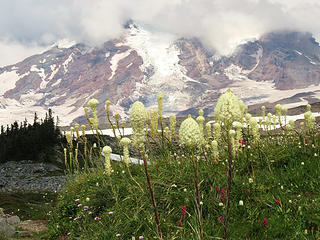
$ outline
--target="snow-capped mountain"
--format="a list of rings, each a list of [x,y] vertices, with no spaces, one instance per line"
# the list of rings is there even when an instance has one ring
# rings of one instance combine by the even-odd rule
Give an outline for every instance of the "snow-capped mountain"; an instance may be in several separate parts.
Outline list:
[[[109,100],[113,103],[111,110],[125,117],[131,104],[136,100],[142,101],[149,109],[156,106],[156,95],[160,90],[165,94],[164,109],[166,113],[174,112],[179,114],[196,113],[199,108],[204,108],[206,113],[211,113],[218,97],[229,87],[248,104],[280,101],[286,98],[286,105],[290,107],[312,101],[318,101],[320,93],[320,46],[309,33],[287,32],[268,33],[259,40],[253,40],[239,46],[231,56],[220,56],[204,47],[198,39],[175,39],[175,36],[132,24],[129,24],[125,34],[119,39],[109,41],[99,48],[91,48],[82,44],[76,44],[63,41],[41,54],[32,56],[14,65],[0,68],[0,124],[10,123],[15,120],[31,119],[36,111],[40,116],[50,108],[60,119],[60,125],[67,125],[74,121],[85,122],[83,115],[83,108],[91,97],[100,100],[99,113],[104,116],[104,101]]]

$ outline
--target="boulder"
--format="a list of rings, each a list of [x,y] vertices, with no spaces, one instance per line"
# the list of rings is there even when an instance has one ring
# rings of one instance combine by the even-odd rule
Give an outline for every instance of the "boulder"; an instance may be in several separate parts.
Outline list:
[[[12,216],[7,219],[8,224],[13,225],[18,225],[20,222],[20,218],[17,216]]]
[[[0,218],[0,233],[4,234],[6,237],[11,238],[13,237],[16,231],[15,232],[15,227],[14,227],[9,224],[8,225],[7,219],[3,218]]]

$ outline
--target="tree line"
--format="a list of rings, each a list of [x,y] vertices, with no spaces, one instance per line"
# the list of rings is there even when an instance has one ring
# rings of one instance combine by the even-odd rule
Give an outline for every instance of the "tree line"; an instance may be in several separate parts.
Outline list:
[[[13,161],[30,160],[48,162],[53,161],[56,157],[62,138],[61,133],[54,120],[51,109],[49,109],[44,120],[42,119],[39,120],[37,114],[35,113],[33,124],[28,123],[27,119],[19,124],[16,120],[13,124],[5,126],[1,126],[0,141],[0,164],[9,161]]]

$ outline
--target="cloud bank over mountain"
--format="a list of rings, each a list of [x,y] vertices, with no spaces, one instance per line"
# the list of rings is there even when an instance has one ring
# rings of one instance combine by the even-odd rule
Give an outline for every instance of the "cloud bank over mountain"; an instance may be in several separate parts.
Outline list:
[[[155,30],[167,32],[174,34],[178,37],[198,37],[209,47],[216,48],[222,55],[230,52],[231,48],[242,40],[254,37],[258,37],[267,32],[286,29],[290,30],[311,31],[317,38],[319,35],[320,24],[318,20],[320,13],[320,2],[316,0],[285,0],[166,0],[157,1],[153,0],[133,0],[112,1],[94,0],[90,1],[84,0],[72,0],[68,1],[60,0],[41,1],[37,0],[1,0],[0,19],[0,52],[1,58],[5,58],[4,44],[14,42],[21,45],[21,54],[34,46],[47,46],[60,39],[65,38],[93,45],[98,45],[110,39],[119,37],[123,31],[123,25],[130,19],[152,26]]]

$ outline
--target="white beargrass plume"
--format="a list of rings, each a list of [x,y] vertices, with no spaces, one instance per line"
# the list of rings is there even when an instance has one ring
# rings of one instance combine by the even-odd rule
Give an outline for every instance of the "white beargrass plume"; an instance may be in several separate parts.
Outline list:
[[[172,115],[171,113],[169,118],[170,122],[170,141],[172,141],[172,140],[175,136],[176,120],[176,115],[172,113]]]
[[[129,145],[131,142],[131,140],[129,138],[125,137],[120,140],[120,145],[123,146],[123,156],[124,161],[127,166],[128,168],[129,166],[130,161],[129,150]]]
[[[288,134],[292,133],[293,129],[294,131],[294,120],[290,120],[288,124],[286,126],[286,130],[290,133]]]
[[[229,131],[229,138],[231,142],[232,147],[232,151],[233,157],[235,156],[236,152],[238,146],[236,145],[235,144],[235,138],[234,140],[236,132],[232,129],[230,130]]]
[[[159,92],[157,96],[158,104],[158,112],[160,123],[162,134],[162,138],[163,136],[164,127],[163,124],[163,97],[164,97],[162,92]]]
[[[72,142],[73,138],[73,137],[71,133],[66,133],[66,138],[67,142],[69,145],[70,149],[74,148],[73,147],[73,140]]]
[[[186,146],[190,147],[194,147],[200,144],[201,142],[201,138],[199,126],[197,122],[192,118],[190,114],[189,114],[187,119],[184,120],[181,124],[179,131],[179,139],[180,143]]]
[[[146,119],[147,121],[147,111],[145,107],[142,102],[138,101],[137,101],[131,106],[130,111],[130,121],[133,133],[133,143],[135,146],[140,148],[141,146],[145,141],[145,128],[144,130]]]
[[[168,140],[169,138],[169,127],[165,127],[165,135]]]
[[[213,155],[215,160],[219,157],[218,146],[218,142],[215,140],[214,139],[211,143],[211,146],[213,151]]]
[[[283,109],[284,116],[285,126],[287,123],[287,115],[288,109],[286,108]]]
[[[210,123],[206,123],[205,127],[206,129],[206,137],[208,143],[210,139],[212,134],[211,129],[211,124]]]
[[[276,128],[276,124],[277,116],[275,115],[271,116],[273,117],[273,121],[274,131]]]
[[[278,118],[278,119],[280,126],[282,125],[281,122],[281,118],[282,106],[279,104],[278,103],[275,107]]]
[[[76,136],[78,140],[80,137],[79,129],[80,125],[77,123],[76,122],[74,128],[76,132]]]
[[[150,112],[150,128],[151,134],[153,137],[157,136],[158,132],[158,110],[154,109],[153,108]]]
[[[235,121],[241,121],[241,117],[243,116],[241,111],[241,107],[238,98],[234,95],[230,89],[229,88],[226,92],[219,97],[218,101],[214,110],[214,115],[216,122],[221,121],[224,125],[224,126],[228,132],[232,127],[232,123]]]
[[[242,144],[242,140],[241,142],[243,135],[242,136],[242,131],[243,125],[239,122],[237,122],[235,126],[236,130],[236,139],[238,144],[237,144],[240,148]]]
[[[199,182],[197,170],[197,164],[196,160],[194,156],[194,151],[193,151],[198,145],[202,144],[203,139],[201,137],[199,126],[199,124],[192,118],[190,114],[189,114],[187,119],[184,120],[181,124],[179,131],[179,139],[180,143],[192,150],[192,157],[191,157],[193,164],[194,176],[197,207],[198,222],[199,232],[199,239],[201,240],[203,239],[202,226],[202,219],[200,198],[199,189]]]
[[[266,126],[267,124],[267,129],[268,131],[272,129],[271,128],[272,115],[273,114],[269,113],[267,115]]]
[[[112,152],[112,151],[111,147],[107,146],[104,146],[102,150],[103,153],[105,158],[105,172],[109,177],[111,174],[111,166],[110,155]]]
[[[201,144],[204,144],[204,136],[203,131],[205,118],[203,116],[204,113],[202,109],[199,110],[199,115],[196,119],[196,121],[197,121],[199,125],[200,135],[201,140]]]
[[[310,130],[314,129],[315,125],[315,117],[313,116],[311,111],[307,111],[304,115],[305,122],[305,126],[307,131],[312,131]]]
[[[213,134],[214,140],[215,140],[219,143],[221,140],[221,136],[222,132],[221,131],[221,127],[219,123],[214,123],[213,126]]]
[[[99,103],[99,101],[98,100],[93,98],[94,99],[90,99],[88,103],[89,107],[90,106],[93,116],[93,125],[95,129],[98,129],[98,120],[96,107]]]
[[[255,142],[259,141],[260,137],[259,131],[259,127],[257,122],[255,118],[251,118],[249,123],[251,128],[251,132],[253,136],[253,138]]]

